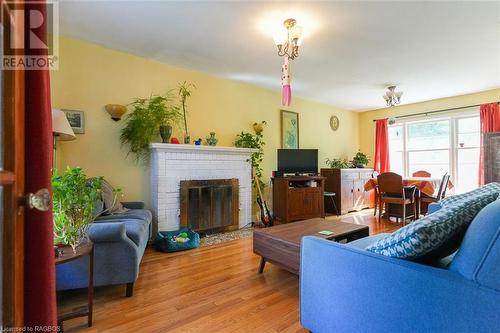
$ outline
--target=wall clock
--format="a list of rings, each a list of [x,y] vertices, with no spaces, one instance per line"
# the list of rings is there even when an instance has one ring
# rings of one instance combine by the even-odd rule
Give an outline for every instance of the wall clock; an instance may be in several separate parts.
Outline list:
[[[331,116],[330,119],[330,126],[333,131],[337,131],[339,127],[339,120],[337,116]]]

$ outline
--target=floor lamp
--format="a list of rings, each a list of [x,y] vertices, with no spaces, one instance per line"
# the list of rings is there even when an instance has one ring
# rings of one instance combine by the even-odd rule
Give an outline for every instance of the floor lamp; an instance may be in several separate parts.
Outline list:
[[[52,109],[52,115],[53,137],[53,170],[57,167],[57,141],[70,141],[76,139],[76,137],[68,121],[64,112],[58,109]]]

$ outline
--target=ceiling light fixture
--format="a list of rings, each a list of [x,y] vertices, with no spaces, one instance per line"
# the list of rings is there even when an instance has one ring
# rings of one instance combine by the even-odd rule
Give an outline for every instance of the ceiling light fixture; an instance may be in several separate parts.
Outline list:
[[[390,86],[386,88],[389,90],[383,95],[384,100],[386,101],[386,106],[391,107],[397,105],[401,103],[401,97],[403,94],[403,92],[395,92],[396,86]]]
[[[297,25],[295,18],[288,18],[283,23],[284,29],[282,28],[276,30],[273,36],[274,41],[278,49],[278,55],[281,57],[288,57],[289,60],[293,60],[299,55],[298,51],[303,41],[302,27]]]
[[[303,39],[303,31],[302,27],[297,25],[295,18],[288,18],[283,23],[284,29],[282,28],[276,30],[273,35],[273,39],[278,49],[278,55],[284,58],[284,63],[282,66],[282,105],[289,106],[291,102],[291,74],[289,60],[293,60],[299,56],[299,47],[302,43]]]

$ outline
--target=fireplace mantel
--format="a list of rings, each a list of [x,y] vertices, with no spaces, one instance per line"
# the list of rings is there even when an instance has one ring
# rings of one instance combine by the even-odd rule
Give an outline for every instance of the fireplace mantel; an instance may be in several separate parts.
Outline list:
[[[154,143],[150,145],[151,151],[151,187],[153,215],[158,224],[158,231],[178,230],[180,225],[180,182],[187,180],[238,179],[239,187],[239,228],[251,222],[251,202],[252,198],[251,177],[251,165],[249,161],[250,155],[258,150],[256,149],[216,146]]]
[[[150,145],[152,151],[158,150],[161,151],[184,152],[188,153],[199,152],[210,152],[208,153],[216,152],[220,152],[228,154],[232,154],[249,155],[253,153],[259,151],[256,149],[219,146],[196,145],[182,144],[172,144],[158,143],[154,143]]]

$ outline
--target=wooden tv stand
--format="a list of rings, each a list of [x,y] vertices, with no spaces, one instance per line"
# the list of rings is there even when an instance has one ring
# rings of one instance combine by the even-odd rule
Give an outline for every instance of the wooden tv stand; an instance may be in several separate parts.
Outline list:
[[[279,222],[286,223],[294,221],[322,217],[324,217],[324,202],[323,195],[324,191],[325,177],[317,176],[288,176],[272,178],[273,186],[273,211],[275,219]]]

